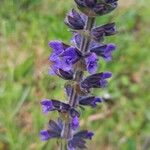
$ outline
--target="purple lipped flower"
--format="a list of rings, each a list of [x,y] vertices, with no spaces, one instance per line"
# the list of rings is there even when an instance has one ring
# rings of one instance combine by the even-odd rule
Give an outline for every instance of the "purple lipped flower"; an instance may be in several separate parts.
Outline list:
[[[89,76],[82,81],[81,82],[81,88],[86,89],[88,92],[90,88],[102,88],[107,86],[107,80],[106,79],[111,77],[113,75],[109,72],[102,72],[104,73],[100,73],[94,74],[90,76]]]
[[[80,99],[79,100],[79,104],[84,106],[88,106],[95,107],[97,106],[97,103],[101,103],[102,101],[102,99],[98,97],[92,96],[88,96],[90,97],[84,97]]]
[[[84,130],[82,131],[81,131],[75,134],[73,137],[78,137],[91,140],[94,134],[93,132],[85,130]]]
[[[67,45],[59,41],[51,41],[50,43],[49,41],[49,45],[52,49],[52,52],[49,58],[50,64],[51,69],[49,70],[49,74],[54,75],[55,75],[57,70],[60,69],[65,70],[63,71],[67,71],[71,70],[71,66],[65,63],[60,56],[62,52],[63,53],[69,46],[70,45]]]
[[[111,43],[112,44],[99,45],[98,47],[98,45],[90,49],[90,52],[92,52],[99,56],[103,57],[106,61],[110,61],[112,58],[112,53],[116,48],[115,44]]]
[[[41,101],[42,109],[43,113],[46,113],[47,115],[48,112],[56,110],[60,112],[66,112],[70,109],[70,105],[57,100],[53,100],[45,99]]]
[[[85,56],[86,67],[87,71],[91,74],[92,74],[96,73],[98,65],[98,61],[97,57],[95,53],[90,53],[86,58]]]
[[[73,47],[70,47],[66,49],[61,55],[62,58],[64,62],[70,66],[76,63],[82,56],[82,54],[77,48]]]
[[[79,127],[79,120],[77,116],[76,116],[72,118],[71,127],[74,131],[75,130]]]
[[[49,45],[52,49],[52,54],[51,54],[49,59],[52,61],[55,61],[55,56],[57,58],[59,55],[69,47],[71,46],[67,45],[64,43],[60,41],[56,41],[58,40],[54,41],[50,41],[49,44]]]
[[[49,44],[50,48],[51,47],[53,51],[52,52],[52,57],[49,58],[53,60],[55,58],[52,58],[56,56],[54,55],[58,56],[61,52],[63,52],[64,49],[63,44],[65,44],[61,42],[56,40],[57,41],[50,41]]]
[[[108,23],[110,24],[106,24],[92,29],[91,34],[94,40],[99,42],[103,40],[104,38],[104,36],[110,36],[116,34],[116,32],[115,23]]]
[[[69,72],[69,75],[72,71],[72,66],[69,64],[68,64],[61,59],[60,58],[59,56],[57,60],[55,58],[55,61],[51,62],[53,61],[50,61],[50,65],[49,72],[48,71],[49,75],[58,75],[58,76],[63,78],[63,76],[59,74],[61,73],[59,72],[60,70],[64,71],[68,74]]]
[[[52,101],[48,100],[49,99],[45,99],[41,101],[42,109],[43,113],[47,114],[49,111],[53,111],[54,109],[54,105],[53,107]]]
[[[41,130],[40,133],[41,141],[47,141],[50,137],[49,131],[47,130]]]
[[[76,30],[80,30],[84,29],[85,23],[85,21],[79,13],[74,9],[72,9],[72,11],[68,13],[68,14],[65,20],[66,25],[67,25],[72,29]]]
[[[55,121],[51,120],[49,121],[48,128],[50,131],[56,131],[54,132],[58,133],[59,137],[60,135],[60,134],[63,128],[63,124],[61,119],[59,118],[58,117],[57,124]]]
[[[70,105],[60,101],[56,100],[51,100],[53,105],[55,109],[56,110],[60,112],[66,112],[67,113],[70,109]]]
[[[70,105],[60,101],[52,99],[53,100],[45,99],[41,101],[42,109],[43,113],[47,114],[47,113],[51,111],[55,111],[55,110],[62,113],[68,113],[73,119],[75,116],[79,117],[80,115],[78,111],[74,108],[70,108],[72,107]]]
[[[105,32],[105,36],[109,36],[113,35],[117,33],[116,27],[114,21],[113,23],[109,23],[102,26],[100,27],[104,28]]]
[[[94,135],[93,132],[92,132],[85,130],[83,131],[81,131],[73,135],[73,138],[68,141],[68,149],[70,149],[70,150],[74,148],[75,150],[76,148],[85,149],[86,147],[86,141],[84,140],[88,139],[91,140],[93,135]]]
[[[79,117],[80,115],[78,111],[74,108],[73,109],[70,105],[60,101],[56,100],[51,100],[56,111],[57,110],[59,112],[64,113],[68,113],[72,118],[76,116]]]
[[[46,130],[41,130],[40,132],[40,136],[42,141],[47,141],[48,139],[55,138],[60,138],[61,137],[62,125],[58,123],[60,123],[61,122],[56,123],[55,121],[51,120],[49,122],[48,129]]]

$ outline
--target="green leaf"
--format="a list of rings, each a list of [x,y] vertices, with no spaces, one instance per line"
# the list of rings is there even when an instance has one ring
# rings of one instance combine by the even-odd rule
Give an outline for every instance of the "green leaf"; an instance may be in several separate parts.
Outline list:
[[[14,76],[16,81],[17,80],[18,80],[26,76],[27,75],[32,73],[33,65],[33,57],[31,57],[33,56],[29,57],[22,63],[18,65],[15,69]]]
[[[26,101],[29,94],[31,88],[29,87],[28,87],[26,88],[25,89],[23,92],[22,96],[15,109],[14,110],[13,114],[12,112],[12,117],[14,117],[19,111],[25,101],[25,99]]]

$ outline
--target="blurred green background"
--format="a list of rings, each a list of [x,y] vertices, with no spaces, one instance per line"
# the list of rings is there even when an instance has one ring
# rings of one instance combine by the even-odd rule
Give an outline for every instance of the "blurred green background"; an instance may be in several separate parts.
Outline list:
[[[57,113],[53,113],[48,116],[44,116],[41,111],[40,102],[41,98],[57,98],[65,100],[65,95],[63,89],[64,81],[56,77],[52,77],[48,75],[48,67],[49,69],[48,58],[51,50],[48,46],[48,41],[56,39],[62,40],[68,43],[72,35],[64,24],[63,20],[67,12],[75,5],[72,0],[0,0],[0,150],[54,150],[58,148],[55,140],[44,143],[39,140],[39,131],[45,128],[49,118],[54,118]],[[98,106],[96,111],[89,108],[81,115],[81,127],[95,131],[95,135],[92,141],[89,141],[89,150],[133,150],[150,149],[150,96],[149,92],[150,84],[150,60],[149,56],[150,40],[150,0],[120,0],[118,9],[109,15],[97,18],[97,24],[103,24],[108,22],[115,21],[119,32],[117,36],[108,37],[105,42],[114,42],[117,46],[117,50],[113,55],[113,61],[106,63],[101,59],[99,70],[102,71],[107,70],[113,72],[113,78],[110,80],[108,89],[103,90],[96,90],[95,93],[100,96],[110,96],[111,98],[108,103]]]

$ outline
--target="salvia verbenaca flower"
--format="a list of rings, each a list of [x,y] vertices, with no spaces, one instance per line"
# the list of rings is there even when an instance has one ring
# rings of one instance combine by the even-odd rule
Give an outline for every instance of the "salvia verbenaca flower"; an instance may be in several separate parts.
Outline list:
[[[93,96],[88,96],[90,97],[84,97],[80,99],[79,100],[79,104],[81,105],[88,106],[95,107],[98,105],[96,104],[102,102],[102,98],[97,97]]]
[[[114,10],[117,6],[117,1],[119,0],[75,0],[76,3],[79,9],[84,13],[91,17],[98,15],[103,15],[109,13]]]
[[[72,9],[72,10],[67,16],[65,20],[66,25],[67,25],[72,29],[76,30],[80,30],[84,29],[85,23],[85,19],[82,14],[82,17],[76,10]]]
[[[40,132],[40,136],[42,141],[46,141],[53,138],[61,140],[66,142],[64,150],[69,150],[86,149],[86,140],[91,140],[94,134],[93,132],[87,130],[79,131],[80,125],[79,121],[81,116],[80,112],[87,107],[94,108],[106,100],[93,94],[91,89],[98,88],[105,88],[108,84],[108,79],[112,77],[112,72],[105,72],[97,73],[98,67],[98,61],[103,60],[107,62],[112,60],[112,54],[116,48],[115,44],[111,43],[104,43],[104,39],[117,33],[115,23],[108,23],[103,25],[97,26],[95,24],[96,17],[112,12],[117,6],[117,0],[74,0],[78,7],[79,11],[72,9],[68,14],[65,19],[65,23],[70,29],[73,35],[70,45],[57,40],[49,42],[49,45],[52,50],[52,52],[49,58],[50,65],[49,74],[58,76],[62,79],[66,80],[64,87],[66,95],[66,103],[62,100],[50,99],[44,99],[41,101],[42,111],[45,115],[54,112],[58,112],[59,116],[56,122],[52,120],[49,121],[48,128]],[[89,75],[85,76],[85,70]]]
[[[103,41],[105,35],[106,36],[110,36],[116,34],[116,32],[115,23],[108,23],[110,24],[106,24],[102,26],[97,27],[92,29],[91,33],[94,40],[99,42]]]
[[[60,101],[56,100],[51,100],[45,99],[41,101],[42,109],[43,113],[47,114],[47,113],[51,111],[55,111],[55,110],[61,113],[68,113],[71,114],[69,115],[73,117],[78,116],[79,118],[80,114],[77,112],[79,111],[76,111],[73,107],[72,109],[70,105]]]
[[[49,122],[48,129],[46,130],[41,130],[40,134],[42,142],[43,141],[45,141],[52,138],[60,138],[61,136],[61,132],[63,128],[62,120],[60,119],[59,118],[57,124],[55,121],[51,120]]]
[[[92,139],[92,136],[95,135],[91,132],[86,130],[82,131],[81,131],[73,135],[72,140],[71,138],[68,142],[68,149],[70,150],[78,148],[83,149],[85,149],[86,148],[85,143],[86,143],[85,140],[88,139]]]

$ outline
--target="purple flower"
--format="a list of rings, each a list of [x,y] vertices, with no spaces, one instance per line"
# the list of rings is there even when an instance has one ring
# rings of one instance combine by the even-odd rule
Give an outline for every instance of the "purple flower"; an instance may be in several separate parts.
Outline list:
[[[93,9],[94,12],[98,15],[104,15],[108,13],[109,13],[114,10],[117,6],[118,5],[116,1],[118,0],[114,1],[109,2],[111,1],[106,2],[105,0],[104,4],[102,1],[102,3],[98,3]]]
[[[42,141],[47,141],[48,139],[55,138],[60,138],[61,137],[62,125],[62,124],[59,120],[57,124],[55,121],[51,120],[50,119],[48,129],[46,130],[41,130],[40,132],[40,136]]]
[[[91,140],[93,135],[95,135],[93,133],[86,130],[83,131],[81,131],[75,134],[74,135],[72,139],[68,141],[68,147],[70,150],[74,148],[75,150],[76,148],[85,149],[86,148],[86,144],[85,146],[86,142],[86,141],[84,140],[89,139]]]
[[[90,88],[101,88],[106,87],[107,83],[107,80],[106,79],[111,77],[113,75],[109,72],[103,72],[105,73],[100,73],[94,74],[90,76],[89,76],[82,81],[81,82],[81,88],[86,89],[88,92]]]
[[[91,33],[94,40],[99,42],[103,40],[104,38],[104,36],[110,36],[116,34],[116,32],[115,23],[108,23],[110,24],[106,24],[92,29]]]
[[[46,114],[50,111],[52,111],[56,110],[62,112],[66,112],[70,109],[70,105],[59,101],[57,100],[51,100],[45,99],[41,101],[42,109],[43,113],[47,113]]]
[[[79,104],[82,105],[87,106],[96,107],[97,103],[103,102],[102,101],[102,99],[94,96],[90,96],[88,97],[84,97],[80,99],[79,100]]]
[[[51,60],[50,63],[49,75],[58,75],[59,77],[66,78],[61,75],[60,74],[60,70],[62,70],[61,73],[63,71],[67,73],[68,74],[69,72],[69,75],[72,71],[72,66],[69,64],[68,64],[62,60],[58,57],[58,59],[53,62]]]
[[[94,136],[94,133],[90,131],[84,130],[82,131],[81,131],[75,134],[73,137],[77,137],[86,139],[90,139],[91,141],[93,134]]]
[[[117,0],[111,0],[113,1],[109,0],[100,1],[94,0],[75,0],[76,4],[77,4],[79,9],[84,13],[89,16],[102,15],[106,14],[114,10],[117,6]]]
[[[55,58],[55,54],[57,56],[64,50],[63,43],[59,41],[53,41],[49,42],[49,44],[50,48],[51,47],[53,51],[52,52],[52,58],[51,58],[52,60],[54,56]]]
[[[65,22],[71,29],[80,30],[84,29],[85,23],[85,21],[79,13],[73,9],[72,10],[67,16],[65,20]]]
[[[90,49],[90,52],[93,52],[97,55],[103,57],[106,61],[110,61],[112,58],[112,53],[116,48],[115,44],[108,44],[106,45],[99,45],[98,47],[98,45]]]
[[[49,131],[47,130],[41,130],[40,133],[41,141],[47,141],[50,137]]]
[[[52,101],[48,100],[49,99],[45,99],[41,101],[42,109],[43,113],[47,114],[49,111],[53,111],[54,109],[54,105],[53,107]]]
[[[57,69],[55,72],[57,75],[63,79],[68,80],[72,80],[73,78],[73,72],[71,71],[65,71],[61,69]]]
[[[89,56],[85,57],[86,67],[87,71],[91,74],[94,74],[97,70],[97,65],[98,67],[97,61],[98,61],[97,57],[95,53],[91,53]]]
[[[50,64],[51,69],[49,70],[49,74],[54,75],[55,75],[57,70],[60,69],[65,70],[63,71],[67,71],[71,70],[71,66],[65,63],[60,56],[62,52],[63,53],[69,46],[59,41],[51,41],[50,43],[49,41],[49,45],[52,49],[53,50],[49,58]]]
[[[74,64],[82,57],[82,53],[77,49],[74,47],[70,47],[66,49],[61,55],[61,56],[65,63],[69,65],[69,66]]]
[[[53,100],[45,99],[41,101],[42,109],[43,113],[47,114],[48,112],[57,110],[59,112],[65,113],[69,113],[69,114],[73,119],[75,116],[79,117],[80,115],[76,109],[72,108],[71,107],[70,105],[60,101],[52,99]]]
[[[97,28],[99,29],[95,28],[91,31],[91,33],[93,40],[98,41],[96,42],[100,42],[104,40],[105,32],[103,28]]]
[[[74,131],[75,130],[79,127],[79,121],[77,116],[76,116],[72,118],[71,127]]]
[[[55,61],[55,58],[57,61],[57,57],[70,46],[63,43],[64,42],[59,41],[55,40],[57,41],[53,41],[49,42],[49,46],[52,48],[52,52],[49,58],[49,60],[54,61]]]
[[[115,25],[115,23],[110,23],[106,24],[100,27],[103,28],[104,28],[105,32],[105,36],[110,36],[116,34],[117,32]]]
[[[104,100],[103,99],[95,96],[90,95],[91,88],[101,88],[106,87],[108,80],[112,75],[110,72],[106,72],[96,73],[98,65],[98,60],[99,56],[109,62],[112,58],[112,53],[116,48],[114,44],[103,44],[99,43],[107,36],[110,36],[116,33],[115,23],[110,23],[96,27],[95,21],[97,15],[103,15],[108,13],[114,10],[117,6],[117,0],[74,0],[79,8],[80,12],[73,9],[68,14],[65,19],[65,22],[68,27],[71,28],[71,32],[73,33],[73,37],[71,41],[72,45],[67,45],[60,41],[53,41],[49,42],[49,46],[52,48],[52,52],[50,56],[49,55],[50,67],[49,74],[56,75],[61,78],[65,80],[70,80],[64,86],[68,101],[69,102],[65,102],[53,99],[42,99],[41,104],[43,113],[47,114],[51,111],[57,111],[59,115],[63,120],[59,118],[57,122],[50,120],[47,130],[43,130],[40,132],[41,140],[46,142],[48,139],[57,138],[61,140],[64,139],[67,143],[67,150],[86,149],[86,140],[91,140],[94,134],[91,132],[86,130],[75,132],[79,126],[79,121],[80,113],[78,112],[78,108],[84,109],[85,106],[95,107]],[[90,75],[84,78],[84,71],[87,71]]]
[[[85,0],[86,7],[87,6],[90,8],[92,8],[96,5],[97,1],[98,0]]]
[[[70,108],[70,112],[69,112],[71,117],[74,118],[77,116],[79,119],[80,115],[79,112],[74,108]]]

